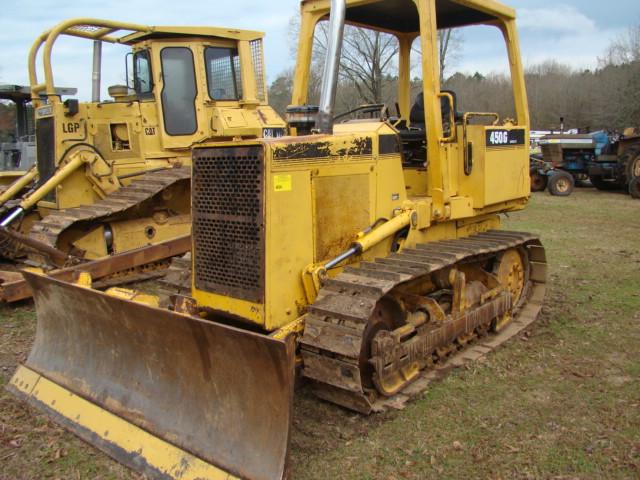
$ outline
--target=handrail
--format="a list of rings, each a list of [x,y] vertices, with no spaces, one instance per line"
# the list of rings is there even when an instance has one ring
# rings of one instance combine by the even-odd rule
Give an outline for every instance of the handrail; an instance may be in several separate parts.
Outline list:
[[[41,103],[40,94],[44,91],[45,95],[50,98],[52,102],[57,102],[59,99],[55,89],[51,61],[51,56],[54,43],[60,35],[66,35],[112,43],[120,43],[123,37],[130,35],[130,32],[149,33],[154,31],[154,27],[137,24],[90,18],[77,18],[62,22],[53,28],[42,33],[33,43],[29,53],[29,77],[31,88],[31,95],[34,106],[38,107]],[[38,83],[36,64],[37,54],[44,43],[43,59],[45,78],[44,83]],[[121,37],[110,35],[121,30],[129,32]],[[94,31],[83,29],[78,27],[96,28]]]

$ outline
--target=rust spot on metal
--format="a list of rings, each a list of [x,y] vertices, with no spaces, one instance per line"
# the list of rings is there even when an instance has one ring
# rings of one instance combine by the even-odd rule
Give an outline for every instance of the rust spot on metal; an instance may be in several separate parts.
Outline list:
[[[336,153],[341,156],[372,155],[372,137],[361,137],[353,140],[353,143],[350,147],[339,149]]]
[[[204,380],[209,381],[211,380],[211,360],[209,354],[210,346],[201,323],[193,322],[189,322],[189,325],[192,331],[193,339],[197,347],[200,358],[200,363],[202,375]]]
[[[299,159],[318,158],[331,156],[331,147],[332,143],[329,141],[324,141],[320,142],[298,143],[293,143],[275,147],[273,151],[273,158],[276,160],[286,160]]]

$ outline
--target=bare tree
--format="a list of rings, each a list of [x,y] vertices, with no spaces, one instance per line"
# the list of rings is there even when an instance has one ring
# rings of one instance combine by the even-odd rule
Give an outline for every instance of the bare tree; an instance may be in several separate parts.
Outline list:
[[[640,61],[640,24],[630,27],[627,31],[616,38],[609,46],[605,52],[604,57],[599,57],[599,63],[601,67],[605,67],[609,65],[621,65],[630,63],[636,61]]]
[[[340,69],[340,75],[341,87],[351,86],[357,91],[357,98],[350,97],[349,103],[380,103],[384,101],[385,93],[388,82],[395,78],[399,45],[395,36],[373,30],[347,25],[344,32]],[[320,22],[316,27],[314,39],[312,71],[321,72],[328,42],[328,22]],[[299,35],[299,19],[295,16],[290,22],[289,38],[293,40]],[[343,96],[346,101],[348,96]]]
[[[350,83],[356,88],[361,103],[380,103],[384,100],[383,95],[385,84],[390,76],[394,76],[399,46],[396,36],[377,31],[348,25],[345,28],[340,66],[340,75],[341,79]],[[327,26],[324,22],[317,27],[314,42],[314,57],[322,60],[326,54],[327,38]]]
[[[439,62],[440,66],[440,82],[443,83],[446,77],[445,73],[455,65],[456,65],[460,58],[463,45],[463,39],[462,30],[458,29],[443,29],[438,31]]]
[[[383,92],[384,84],[394,69],[399,47],[397,38],[391,35],[376,31],[359,28],[349,28],[344,39],[344,49],[341,61],[341,71],[343,77],[353,82],[361,98],[367,103],[381,103],[383,99]]]

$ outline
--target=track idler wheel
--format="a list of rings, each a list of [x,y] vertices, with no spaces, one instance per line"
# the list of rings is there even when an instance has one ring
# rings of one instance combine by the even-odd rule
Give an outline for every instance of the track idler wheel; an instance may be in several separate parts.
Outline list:
[[[402,327],[406,315],[399,303],[390,297],[385,297],[377,303],[364,334],[364,339],[359,361],[362,383],[366,388],[375,389],[383,396],[391,396],[398,392],[408,384],[417,378],[421,367],[416,361],[408,365],[397,365],[395,361],[394,349],[403,338],[402,331],[410,332],[410,328]],[[374,357],[385,358],[385,367],[377,372],[371,360]]]
[[[499,282],[512,296],[512,304],[515,308],[520,305],[525,297],[524,293],[529,275],[529,267],[526,253],[520,249],[512,248],[503,252],[498,258],[494,266],[493,272]],[[510,311],[504,315],[494,320],[491,330],[495,332],[499,331],[511,321],[512,315]]]

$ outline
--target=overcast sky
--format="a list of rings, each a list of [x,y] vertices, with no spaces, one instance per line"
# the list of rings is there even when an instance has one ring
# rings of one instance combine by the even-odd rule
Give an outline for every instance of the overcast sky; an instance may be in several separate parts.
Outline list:
[[[29,49],[38,34],[62,20],[74,17],[93,17],[155,25],[202,25],[244,28],[266,31],[265,45],[268,79],[273,80],[278,73],[293,65],[289,44],[289,25],[291,18],[298,14],[299,0],[279,0],[275,1],[255,0],[212,1],[180,0],[68,0],[64,2],[49,0],[2,0],[2,13],[0,20],[0,83],[27,84],[27,57]],[[507,0],[506,3],[516,8],[524,62],[526,66],[548,59],[555,59],[578,68],[593,68],[609,43],[632,25],[640,23],[640,0],[611,0],[605,3],[600,0]],[[79,87],[81,100],[90,97],[91,49],[90,42],[75,39],[59,42],[54,50],[54,75],[59,86]],[[488,73],[505,69],[504,50],[496,33],[485,27],[475,27],[464,34],[464,53],[456,66],[457,71]],[[105,86],[123,82],[125,48],[121,46],[105,47],[103,93]]]

